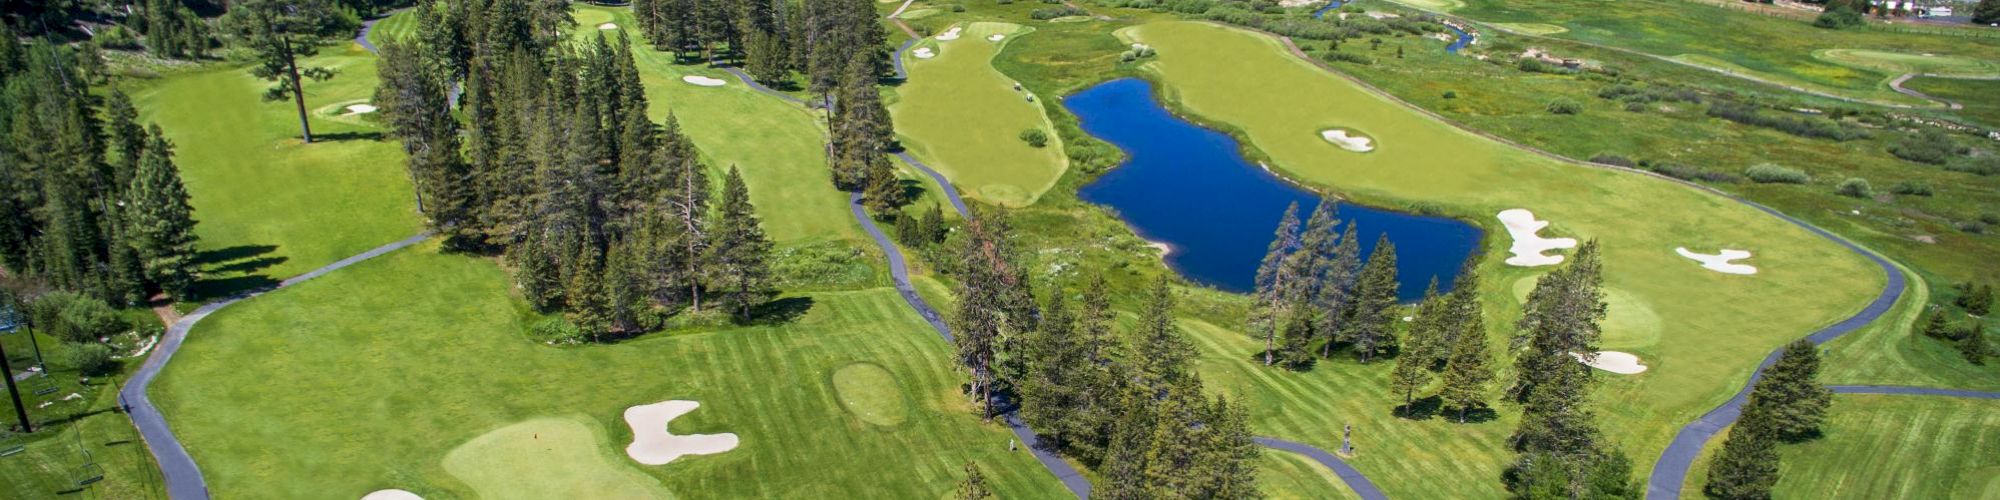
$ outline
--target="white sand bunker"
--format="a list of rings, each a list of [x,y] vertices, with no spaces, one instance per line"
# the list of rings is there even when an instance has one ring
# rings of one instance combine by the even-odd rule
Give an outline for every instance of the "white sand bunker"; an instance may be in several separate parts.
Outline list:
[[[1327,129],[1320,134],[1324,139],[1346,150],[1356,152],[1368,152],[1374,149],[1371,138],[1351,135],[1347,129]]]
[[[711,87],[721,86],[726,84],[725,80],[703,76],[695,75],[689,75],[682,78],[684,82],[698,86]]]
[[[371,492],[361,497],[361,500],[422,500],[422,497],[412,492],[399,489],[385,489]]]
[[[1513,256],[1505,260],[1508,265],[1528,267],[1554,265],[1563,262],[1564,257],[1560,255],[1546,255],[1547,250],[1576,248],[1578,242],[1572,238],[1542,238],[1538,233],[1550,223],[1536,220],[1531,211],[1524,209],[1509,209],[1499,213],[1497,217],[1504,225],[1514,241],[1510,249]]]
[[[637,462],[647,465],[662,465],[686,455],[702,455],[720,453],[738,447],[738,437],[732,433],[675,436],[668,431],[668,422],[698,408],[699,402],[684,400],[671,400],[660,403],[630,407],[624,413],[625,422],[633,429],[634,442],[626,448],[627,454]]]
[[[1741,250],[1723,249],[1717,254],[1703,254],[1693,252],[1684,247],[1677,247],[1676,252],[1681,256],[1701,262],[1703,267],[1713,271],[1730,274],[1746,275],[1757,274],[1757,269],[1752,265],[1731,263],[1732,260],[1745,259],[1752,257],[1752,252]]]
[[[990,41],[997,42],[1003,40],[1006,36],[1003,34],[993,34],[986,38]]]
[[[371,113],[377,111],[379,108],[373,105],[367,104],[354,104],[345,107],[349,114],[362,114]]]
[[[955,26],[940,34],[935,37],[937,40],[944,41],[956,40],[961,36],[962,27]]]
[[[614,30],[619,28],[615,23],[604,23],[597,26],[598,29],[603,30]]]
[[[1629,375],[1643,372],[1648,369],[1635,354],[1616,351],[1600,351],[1594,356],[1587,359],[1583,354],[1574,352],[1569,353],[1580,362],[1593,368],[1619,374]]]
[[[922,48],[918,48],[913,51],[913,55],[920,59],[927,59],[935,57],[936,53],[930,48],[924,47]]]

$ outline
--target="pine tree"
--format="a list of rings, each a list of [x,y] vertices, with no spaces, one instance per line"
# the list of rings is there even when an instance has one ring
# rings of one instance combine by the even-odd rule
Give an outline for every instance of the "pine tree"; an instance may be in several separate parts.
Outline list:
[[[708,232],[710,240],[707,254],[703,260],[714,277],[714,281],[730,291],[723,301],[737,310],[739,318],[748,319],[757,295],[764,293],[770,279],[769,256],[772,244],[764,232],[749,198],[748,189],[738,169],[732,165],[725,179],[722,197],[719,201],[719,210]]]
[[[870,161],[866,178],[866,187],[862,197],[870,210],[879,216],[891,213],[897,213],[901,206],[908,202],[903,186],[886,156],[877,155]]]
[[[1428,369],[1442,364],[1448,356],[1451,346],[1446,331],[1451,329],[1457,317],[1450,314],[1448,300],[1438,292],[1438,282],[1434,277],[1428,284],[1422,300],[1418,305],[1398,353],[1399,359],[1405,357],[1415,357],[1422,367]]]
[[[1951,334],[1949,322],[1943,307],[1933,307],[1924,317],[1923,324],[1920,330],[1924,335],[1942,339],[1949,338]]]
[[[1352,301],[1354,288],[1362,267],[1356,224],[1349,221],[1334,246],[1333,254],[1322,272],[1324,283],[1315,302],[1322,312],[1320,316],[1322,324],[1318,330],[1330,337],[1322,346],[1321,357],[1331,357],[1339,332],[1349,314],[1348,307]]]
[[[1733,427],[1723,444],[1722,450],[1712,459],[1704,491],[1712,498],[1738,500],[1758,500],[1771,498],[1771,491],[1779,477],[1780,457],[1776,450],[1777,438],[1771,417],[1759,409],[1745,411]]]
[[[257,57],[251,73],[257,77],[278,83],[264,94],[266,101],[283,100],[289,96],[295,103],[304,142],[309,143],[313,141],[304,98],[304,79],[323,80],[333,77],[335,73],[331,68],[300,65],[301,60],[318,54],[318,39],[339,32],[347,32],[351,27],[343,26],[333,7],[323,0],[243,0],[235,3],[224,24],[234,30],[242,45],[250,49]]]
[[[1441,397],[1446,407],[1458,410],[1458,422],[1465,423],[1468,411],[1486,407],[1490,381],[1494,378],[1489,342],[1483,317],[1482,304],[1479,299],[1476,273],[1469,267],[1459,275],[1452,292],[1447,297],[1446,315],[1450,316],[1449,348],[1442,377]]]
[[[986,484],[985,477],[975,463],[968,461],[964,466],[966,477],[956,491],[956,500],[982,500],[995,497]]]
[[[1290,284],[1290,268],[1284,265],[1288,257],[1299,248],[1299,225],[1297,204],[1293,203],[1288,206],[1281,219],[1265,255],[1260,264],[1255,278],[1256,296],[1251,318],[1252,329],[1265,339],[1264,363],[1268,366],[1276,363],[1277,338],[1287,321],[1287,304],[1283,292]]]
[[[1028,375],[1019,385],[1021,396],[1021,417],[1029,425],[1043,430],[1055,446],[1062,447],[1068,439],[1062,420],[1083,409],[1084,371],[1092,368],[1089,354],[1076,329],[1076,325],[1061,294],[1053,294],[1043,311],[1040,328],[1029,336],[1024,346]]]
[[[1403,408],[1408,408],[1414,401],[1415,393],[1430,383],[1432,376],[1430,369],[1432,359],[1421,352],[1421,346],[1416,346],[1417,334],[1413,329],[1396,359],[1396,364],[1391,373],[1390,382],[1391,393],[1404,396]]]
[[[1360,274],[1349,310],[1349,319],[1341,326],[1340,339],[1351,344],[1362,363],[1370,362],[1385,342],[1392,341],[1394,323],[1397,319],[1397,300],[1399,285],[1397,278],[1397,262],[1394,245],[1385,234],[1380,237]]]
[[[949,230],[943,219],[943,213],[940,206],[934,204],[930,209],[924,212],[918,224],[920,232],[924,239],[925,243],[935,243],[943,241],[947,235]]]
[[[409,172],[417,190],[417,206],[428,218],[432,229],[446,236],[450,245],[461,248],[473,247],[479,239],[475,218],[475,187],[470,184],[470,170],[461,155],[459,124],[449,113],[448,88],[421,62],[419,49],[399,41],[387,41],[380,46],[380,62],[377,66],[381,81],[374,98],[395,135],[401,139]]]
[[[1255,442],[1250,430],[1248,408],[1242,404],[1231,404],[1224,396],[1217,396],[1206,419],[1212,429],[1209,442],[1205,444],[1205,457],[1200,461],[1206,464],[1209,474],[1198,481],[1194,490],[1199,498],[1236,499],[1252,499],[1261,497],[1257,480],[1257,464],[1263,451]]]
[[[1817,381],[1820,360],[1816,346],[1803,338],[1788,345],[1774,364],[1763,371],[1762,376],[1750,395],[1751,405],[1763,407],[1763,415],[1769,419],[1769,428],[1773,437],[1796,442],[1817,435],[1831,400],[1831,392]]]
[[[1162,277],[1155,281],[1139,320],[1134,353],[1142,388],[1146,387],[1162,395],[1168,387],[1180,384],[1192,375],[1191,364],[1193,349],[1174,319],[1175,297],[1166,278]]]
[[[195,272],[196,238],[189,197],[173,159],[172,146],[155,125],[149,132],[150,139],[137,166],[129,192],[126,210],[129,215],[130,243],[138,252],[148,279],[178,301],[188,299]]]
[[[1279,360],[1286,366],[1296,369],[1305,369],[1315,360],[1309,344],[1318,337],[1316,317],[1301,309],[1297,313],[1291,314],[1292,318],[1284,328],[1277,348]]]
[[[1607,306],[1604,301],[1597,242],[1593,240],[1583,245],[1566,265],[1538,279],[1525,304],[1523,316],[1517,323],[1513,347],[1526,350],[1516,357],[1516,382],[1509,390],[1509,398],[1526,402],[1542,380],[1567,379],[1570,374],[1582,380],[1589,377],[1588,368],[1574,362],[1571,354],[1594,357],[1601,334],[1600,324],[1606,316]]]

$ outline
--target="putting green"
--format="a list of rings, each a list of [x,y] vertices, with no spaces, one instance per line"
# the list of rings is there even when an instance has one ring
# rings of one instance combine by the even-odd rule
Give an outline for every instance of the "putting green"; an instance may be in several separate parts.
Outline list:
[[[1391,0],[1392,2],[1401,4],[1418,9],[1436,12],[1448,12],[1465,7],[1466,4],[1460,0]]]
[[[890,109],[902,142],[911,153],[946,176],[969,196],[1004,206],[1017,207],[1031,204],[1052,186],[1067,168],[1067,160],[1041,102],[1029,102],[1027,91],[1015,89],[1015,82],[992,67],[990,60],[1014,37],[1026,35],[1033,30],[1009,23],[977,22],[964,26],[959,38],[951,41],[927,40],[922,43],[939,54],[929,59],[907,58],[909,81],[896,89],[897,96]],[[1049,140],[1045,147],[1035,148],[1018,137],[1020,133],[1029,128],[1042,130]],[[999,42],[988,39],[996,35],[1003,37]]]
[[[871,363],[855,363],[838,368],[832,375],[832,385],[844,408],[851,414],[871,424],[887,427],[894,427],[904,422],[908,412],[900,387],[893,375],[879,365]]]
[[[1552,24],[1540,23],[1492,23],[1493,25],[1507,30],[1533,35],[1549,35],[1566,32],[1568,29],[1562,26]]]
[[[906,10],[898,18],[908,20],[914,20],[932,16],[940,13],[941,11],[935,8],[924,7]]]
[[[1989,77],[2000,76],[2000,63],[1956,55],[1922,54],[1860,49],[1823,49],[1812,52],[1814,58],[1833,63],[1896,74],[1907,73],[1933,74],[1948,77]]]
[[[1660,331],[1674,334],[1648,347],[1648,376],[1606,381],[1598,392],[1604,428],[1620,429],[1618,441],[1632,457],[1657,456],[1679,425],[1731,396],[1770,350],[1862,308],[1886,279],[1867,260],[1806,230],[1715,194],[1645,175],[1565,163],[1495,142],[1421,114],[1287,52],[1277,39],[1207,23],[1158,22],[1120,30],[1121,37],[1158,47],[1160,57],[1145,66],[1181,112],[1233,127],[1286,175],[1315,185],[1330,186],[1361,201],[1429,203],[1486,227],[1485,298],[1495,340],[1507,338],[1519,309],[1510,284],[1547,271],[1501,265],[1507,238],[1491,214],[1522,207],[1580,237],[1600,240],[1604,253],[1606,286],[1653,310]],[[1454,481],[1462,485],[1425,484],[1426,473],[1390,463],[1439,449],[1439,442],[1427,438],[1378,443],[1352,463],[1397,497],[1498,495],[1496,481]],[[1253,416],[1260,432],[1335,447],[1342,419],[1353,416],[1299,411],[1261,412]],[[1677,246],[1742,248],[1758,254],[1760,274],[1748,277],[1701,271],[1670,251]],[[1359,125],[1387,146],[1367,155],[1332,155],[1316,132],[1325,122]],[[1495,478],[1505,459],[1488,453],[1454,457],[1474,469],[1462,478]],[[1378,400],[1368,408],[1385,413],[1397,402]],[[1245,390],[1280,390],[1260,382]]]
[[[1661,318],[1642,299],[1621,289],[1605,288],[1605,300],[1607,307],[1607,316],[1602,325],[1603,337],[1599,346],[1606,350],[1628,350],[1655,345],[1660,339]],[[1511,288],[1517,305],[1524,303],[1535,285],[1538,277],[1528,276],[1515,281]]]
[[[453,449],[443,458],[443,467],[454,477],[470,486],[480,497],[490,499],[603,498],[671,498],[675,496],[656,481],[637,470],[600,428],[585,418],[546,417],[528,420],[492,430]]]

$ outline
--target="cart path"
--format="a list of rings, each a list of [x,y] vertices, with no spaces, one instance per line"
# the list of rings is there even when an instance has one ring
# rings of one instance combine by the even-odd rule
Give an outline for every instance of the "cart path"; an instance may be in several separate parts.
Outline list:
[[[1914,78],[1922,76],[1934,76],[1934,75],[1911,73],[1905,73],[1891,80],[1888,85],[1895,91],[1906,95],[1939,103],[1947,107],[1951,110],[1963,110],[1963,105],[1957,102],[1952,101],[1928,95],[1919,91],[1903,87],[1902,84]]]
[[[206,499],[210,497],[204,478],[182,444],[176,439],[159,410],[148,397],[146,390],[182,344],[191,329],[210,314],[241,301],[298,284],[375,257],[419,243],[431,237],[427,232],[375,248],[280,282],[277,286],[241,294],[203,305],[171,325],[162,336],[153,352],[129,381],[121,388],[118,396],[120,405],[131,420],[159,466],[169,497],[177,500]]]

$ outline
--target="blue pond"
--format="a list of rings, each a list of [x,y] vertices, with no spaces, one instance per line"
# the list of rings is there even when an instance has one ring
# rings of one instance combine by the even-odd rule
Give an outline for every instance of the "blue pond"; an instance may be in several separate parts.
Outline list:
[[[1113,208],[1141,237],[1172,246],[1166,262],[1188,279],[1227,291],[1246,292],[1254,288],[1255,271],[1288,204],[1298,203],[1302,219],[1318,206],[1319,196],[1285,181],[1244,159],[1234,138],[1175,117],[1154,100],[1149,81],[1122,78],[1101,84],[1062,99],[1065,106],[1080,118],[1083,130],[1124,150],[1130,159],[1079,191],[1084,200]],[[1421,216],[1343,203],[1337,208],[1340,219],[1354,223],[1367,251],[1371,251],[1379,235],[1386,233],[1396,246],[1403,300],[1417,299],[1434,276],[1447,288],[1464,260],[1474,251],[1482,235],[1478,228],[1453,219]],[[1327,154],[1350,154],[1330,146]]]

